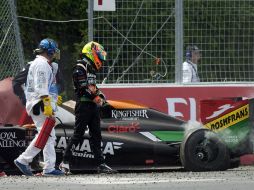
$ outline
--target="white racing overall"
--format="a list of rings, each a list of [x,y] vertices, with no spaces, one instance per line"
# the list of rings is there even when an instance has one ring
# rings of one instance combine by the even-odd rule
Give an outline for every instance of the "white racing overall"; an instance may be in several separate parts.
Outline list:
[[[27,113],[31,116],[38,132],[37,134],[25,151],[16,160],[22,164],[28,165],[33,159],[41,150],[35,147],[34,145],[37,139],[39,133],[46,119],[46,117],[41,110],[38,116],[33,113],[33,108],[37,103],[41,101],[41,96],[50,95],[49,89],[52,84],[54,77],[52,72],[52,68],[49,64],[47,59],[43,56],[37,55],[30,67],[27,78],[27,85],[25,91],[27,101],[26,104],[26,109]],[[56,137],[55,134],[55,130],[53,129],[47,142],[43,150],[44,164],[45,164],[43,170],[47,173],[53,171],[55,168],[56,155],[54,146]]]

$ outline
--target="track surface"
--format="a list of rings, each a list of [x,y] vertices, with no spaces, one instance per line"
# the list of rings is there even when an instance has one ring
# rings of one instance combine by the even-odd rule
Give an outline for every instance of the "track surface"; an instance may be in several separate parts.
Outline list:
[[[168,189],[179,190],[191,190],[195,189],[216,190],[254,190],[254,166],[245,166],[222,172],[184,172],[180,170],[169,170],[161,172],[121,173],[108,175],[104,174],[92,174],[72,175],[61,177],[34,177],[16,176],[0,177],[0,190],[13,190],[22,189],[31,190],[35,189],[44,190],[75,190],[80,189],[84,190],[88,189],[97,190],[116,190],[127,189],[125,190],[140,189],[144,190],[153,189],[164,190]]]

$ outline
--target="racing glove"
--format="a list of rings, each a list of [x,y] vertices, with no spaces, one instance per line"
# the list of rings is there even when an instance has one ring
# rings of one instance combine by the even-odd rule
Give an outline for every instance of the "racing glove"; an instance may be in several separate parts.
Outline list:
[[[96,96],[93,100],[93,102],[97,104],[97,106],[102,106],[104,102],[104,101],[100,96]]]
[[[44,115],[46,115],[48,117],[52,117],[53,115],[53,110],[51,104],[51,98],[50,97],[46,97],[41,100],[43,100],[44,108]]]
[[[97,91],[96,85],[88,85],[88,89],[90,93],[91,94],[95,95]]]
[[[62,96],[59,95],[57,98],[57,104],[58,106],[62,104]]]

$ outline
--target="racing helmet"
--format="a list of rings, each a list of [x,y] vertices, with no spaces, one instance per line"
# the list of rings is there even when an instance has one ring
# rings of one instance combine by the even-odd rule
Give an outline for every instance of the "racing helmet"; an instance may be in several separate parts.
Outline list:
[[[96,42],[92,41],[91,41],[84,46],[82,50],[82,54],[89,58],[92,62],[93,63],[93,67],[97,70],[99,70],[102,66],[103,62],[106,61],[106,57],[107,55],[106,51],[105,51],[103,46]]]
[[[60,49],[59,51],[57,43],[54,40],[47,38],[45,39],[44,39],[39,43],[38,48],[33,51],[36,53],[40,53],[47,52],[47,55],[51,57],[57,57],[57,59],[60,59]]]

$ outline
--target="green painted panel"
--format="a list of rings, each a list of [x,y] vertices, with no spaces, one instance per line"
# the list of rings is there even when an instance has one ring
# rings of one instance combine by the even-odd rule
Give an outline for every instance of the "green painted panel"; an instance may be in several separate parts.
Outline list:
[[[247,139],[250,132],[251,126],[250,128],[250,123],[249,119],[246,119],[236,124],[231,126],[224,130],[218,132],[218,133],[222,138],[228,146],[229,148],[233,148],[237,146],[238,144],[242,142]]]
[[[184,136],[184,131],[152,131],[151,133],[161,140],[164,141],[182,141]]]

